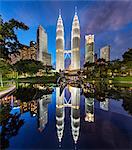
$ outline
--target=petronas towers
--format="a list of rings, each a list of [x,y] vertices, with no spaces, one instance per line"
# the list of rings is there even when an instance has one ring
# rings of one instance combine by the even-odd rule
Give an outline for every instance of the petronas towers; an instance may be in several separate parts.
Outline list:
[[[59,16],[57,21],[56,36],[56,69],[57,71],[64,70],[65,66],[64,68],[64,54],[67,53],[71,53],[71,67],[70,65],[71,70],[75,70],[80,69],[80,26],[78,17],[77,12],[77,10],[75,10],[75,14],[73,19],[71,35],[71,50],[65,51],[67,50],[64,50],[65,45],[63,44],[65,44],[64,35],[64,30],[63,21],[61,16],[61,12],[59,10]]]

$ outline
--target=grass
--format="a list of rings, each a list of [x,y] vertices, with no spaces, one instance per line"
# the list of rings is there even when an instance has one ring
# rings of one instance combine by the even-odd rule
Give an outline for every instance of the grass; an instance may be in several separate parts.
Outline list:
[[[114,83],[114,86],[121,87],[132,87],[132,84],[126,83]]]
[[[0,92],[8,89],[10,87],[5,86],[4,87],[0,87]]]
[[[122,82],[132,82],[132,77],[128,76],[129,77],[116,77],[112,79],[113,81]]]

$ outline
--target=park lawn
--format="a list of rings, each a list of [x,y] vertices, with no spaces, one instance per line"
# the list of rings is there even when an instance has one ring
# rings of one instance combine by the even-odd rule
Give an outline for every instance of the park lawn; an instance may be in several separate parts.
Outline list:
[[[125,81],[128,82],[132,82],[132,77],[128,76],[129,77],[115,77],[111,80],[119,82]]]
[[[132,85],[132,84],[126,83],[121,83],[117,82],[119,83],[114,83],[114,86],[121,87],[130,87],[131,89]]]
[[[0,87],[0,92],[8,89],[10,87],[5,86],[4,87]]]

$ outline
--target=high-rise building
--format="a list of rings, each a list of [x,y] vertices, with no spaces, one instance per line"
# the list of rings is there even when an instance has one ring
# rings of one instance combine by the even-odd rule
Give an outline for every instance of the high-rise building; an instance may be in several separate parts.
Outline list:
[[[71,64],[72,70],[80,69],[80,26],[78,17],[77,12],[77,10],[75,10],[75,14],[73,20],[72,26],[71,39]]]
[[[85,38],[85,63],[88,62],[93,63],[94,61],[94,35],[86,35]]]
[[[18,52],[13,53],[9,55],[10,59],[10,63],[13,64],[14,64],[18,61],[23,60],[29,60],[30,59],[37,60],[37,46],[36,42],[32,41],[30,42],[30,46],[24,45],[21,47],[22,48],[18,50]]]
[[[38,60],[37,59],[37,43],[33,41],[31,41],[30,44],[29,52],[30,54],[30,59]]]
[[[56,69],[57,71],[62,70],[64,70],[64,32],[63,21],[61,15],[61,11],[59,11],[59,17],[57,21],[56,36]]]
[[[110,46],[106,46],[100,49],[100,58],[102,58],[106,60],[106,61],[110,61]]]
[[[39,60],[39,61],[43,62],[44,65],[51,65],[51,54],[48,53],[47,40],[47,34],[43,27],[40,25],[37,30],[37,45],[38,49],[37,54],[37,60]]]
[[[46,32],[41,25],[38,27],[37,33],[37,37],[38,49],[38,60],[43,62],[43,52],[47,53],[48,49],[47,51],[47,33]]]
[[[59,13],[59,17],[57,21],[56,36],[56,69],[57,71],[62,70],[64,70],[64,53],[68,54],[71,53],[71,64],[69,68],[72,70],[80,69],[80,26],[78,17],[77,12],[77,10],[75,10],[75,14],[73,20],[72,26],[71,39],[71,50],[67,51],[64,50],[64,30],[63,21],[61,15],[61,13]]]

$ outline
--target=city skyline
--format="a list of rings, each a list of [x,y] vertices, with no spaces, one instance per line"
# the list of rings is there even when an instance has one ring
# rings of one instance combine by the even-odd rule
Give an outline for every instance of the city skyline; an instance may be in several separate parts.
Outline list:
[[[131,44],[132,36],[132,16],[131,11],[132,2],[128,1],[122,2],[124,1],[111,2],[101,1],[103,2],[91,1],[82,1],[84,2],[78,1],[63,2],[49,1],[51,2],[41,1],[38,2],[34,1],[23,1],[19,2],[15,1],[13,2],[5,1],[1,1],[1,14],[4,21],[8,21],[9,19],[14,18],[18,20],[23,22],[28,25],[30,29],[27,31],[18,31],[18,37],[21,43],[28,45],[30,41],[36,41],[36,33],[37,29],[40,24],[46,29],[48,36],[49,41],[48,42],[48,46],[49,52],[52,56],[52,64],[55,65],[56,55],[56,25],[58,12],[60,8],[62,13],[64,23],[65,31],[65,37],[66,41],[65,45],[65,49],[70,49],[70,45],[71,45],[70,41],[71,37],[70,32],[72,28],[71,21],[74,13],[75,5],[78,9],[78,15],[80,19],[81,33],[81,51],[80,49],[81,57],[81,66],[84,62],[85,42],[85,34],[95,34],[95,53],[98,53],[99,57],[99,49],[107,45],[111,45],[111,59],[115,59],[120,58],[125,51],[132,46]],[[7,13],[11,11],[13,13]],[[125,10],[125,16],[124,12]]]

